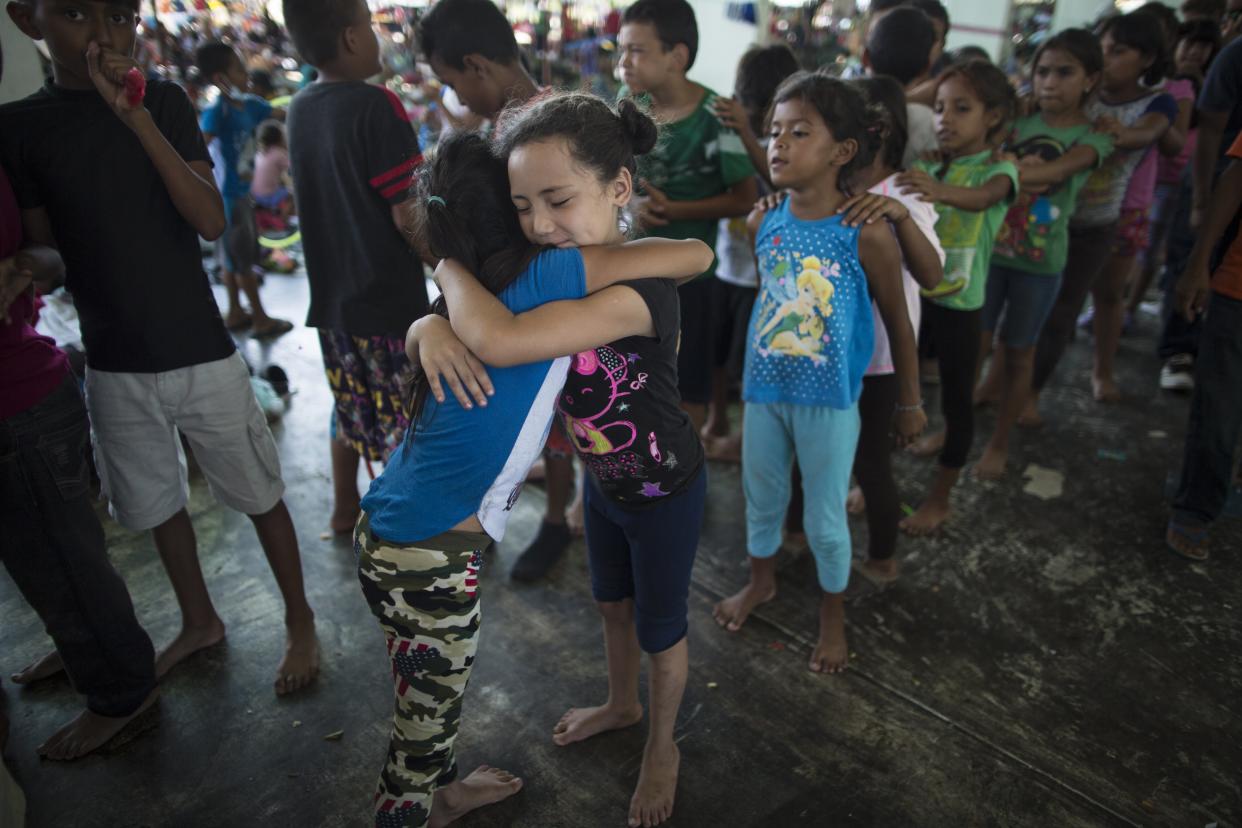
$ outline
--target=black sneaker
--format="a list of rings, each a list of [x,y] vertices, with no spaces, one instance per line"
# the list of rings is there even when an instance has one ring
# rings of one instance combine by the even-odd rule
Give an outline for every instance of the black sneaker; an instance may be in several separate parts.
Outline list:
[[[544,521],[536,538],[527,549],[522,552],[511,571],[511,579],[520,582],[533,582],[542,579],[558,561],[570,544],[570,534],[566,524],[552,524]]]

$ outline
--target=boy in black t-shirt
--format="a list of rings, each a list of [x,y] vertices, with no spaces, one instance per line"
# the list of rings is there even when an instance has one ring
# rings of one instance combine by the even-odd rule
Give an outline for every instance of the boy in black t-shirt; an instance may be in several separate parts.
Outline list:
[[[319,79],[296,94],[288,109],[287,136],[311,299],[306,325],[318,329],[326,373],[335,398],[336,436],[330,441],[335,501],[330,523],[334,532],[351,532],[361,509],[356,479],[360,456],[382,463],[399,444],[409,423],[404,410],[402,384],[411,372],[404,345],[407,326],[428,311],[425,278],[406,226],[411,176],[422,160],[416,135],[402,103],[390,90],[364,82],[380,72],[378,44],[367,5],[361,0],[285,0],[283,10],[289,33],[301,57],[318,70]]]
[[[66,265],[66,284],[78,308],[87,355],[86,391],[97,466],[112,515],[130,530],[150,529],[180,604],[183,629],[155,658],[159,676],[189,654],[223,640],[225,630],[205,587],[187,510],[188,478],[180,437],[187,437],[217,499],[250,515],[286,603],[287,642],[274,687],[281,694],[302,688],[316,676],[319,656],[312,613],[304,594],[296,534],[285,505],[276,446],[250,386],[247,369],[226,332],[201,264],[197,237],[218,238],[224,229],[224,210],[190,100],[174,83],[149,81],[144,99],[131,103],[123,81],[134,62],[138,0],[75,1],[69,15],[61,0],[20,0],[8,4],[9,15],[29,38],[46,41],[53,63],[53,80],[30,97],[0,107],[0,160],[11,175],[29,242],[58,247]]]

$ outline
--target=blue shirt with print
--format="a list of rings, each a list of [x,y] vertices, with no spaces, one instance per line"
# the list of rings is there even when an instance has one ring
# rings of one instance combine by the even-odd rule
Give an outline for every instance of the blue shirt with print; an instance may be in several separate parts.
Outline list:
[[[271,116],[273,108],[266,100],[254,95],[246,95],[241,98],[241,108],[235,107],[225,95],[219,95],[214,103],[205,109],[201,115],[200,126],[203,133],[215,136],[209,149],[216,165],[216,176],[227,210],[235,199],[248,196],[250,183],[242,178],[242,169],[249,170],[254,154],[254,137],[258,125]]]

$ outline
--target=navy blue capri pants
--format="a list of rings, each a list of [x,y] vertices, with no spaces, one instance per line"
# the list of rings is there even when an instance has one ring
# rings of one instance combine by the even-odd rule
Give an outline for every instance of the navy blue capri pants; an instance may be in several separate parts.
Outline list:
[[[585,525],[593,596],[597,602],[619,602],[631,597],[634,601],[637,638],[644,653],[661,653],[678,643],[688,631],[688,592],[703,519],[708,475],[704,465],[689,484],[678,493],[644,508],[631,508],[615,502],[599,491],[593,479],[586,482],[584,503]]]

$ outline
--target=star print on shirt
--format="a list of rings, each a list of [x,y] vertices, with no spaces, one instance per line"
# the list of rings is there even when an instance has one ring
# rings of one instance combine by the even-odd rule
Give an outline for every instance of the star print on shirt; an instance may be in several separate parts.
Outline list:
[[[641,493],[643,496],[652,498],[657,497],[667,496],[669,493],[662,490],[662,484],[646,482],[642,486]]]
[[[639,355],[635,353],[627,353],[627,360],[630,365],[635,364],[639,359]]]
[[[618,411],[624,413],[630,409],[630,405],[627,403],[621,403],[618,407]]]

